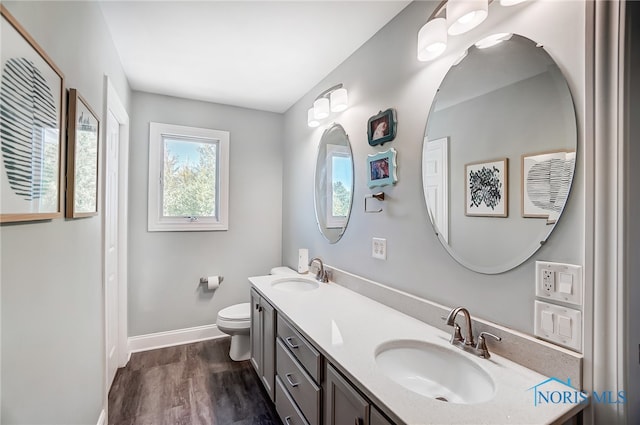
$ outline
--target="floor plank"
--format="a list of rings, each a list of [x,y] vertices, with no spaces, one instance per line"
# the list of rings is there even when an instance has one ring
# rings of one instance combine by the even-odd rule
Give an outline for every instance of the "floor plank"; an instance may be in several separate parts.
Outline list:
[[[234,362],[228,357],[230,337],[132,354],[128,366],[118,370],[109,394],[109,425],[282,425],[273,406],[249,362]]]

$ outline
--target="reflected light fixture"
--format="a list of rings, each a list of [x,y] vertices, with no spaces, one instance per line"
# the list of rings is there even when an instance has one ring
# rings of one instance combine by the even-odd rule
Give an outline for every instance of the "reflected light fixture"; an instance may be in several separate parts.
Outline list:
[[[488,0],[448,0],[446,7],[446,16],[448,28],[448,34],[453,35],[458,35],[469,31],[477,26],[485,20],[488,15]]]
[[[504,41],[508,40],[512,37],[513,33],[497,33],[488,36],[482,39],[475,43],[475,46],[479,49],[483,49],[494,46]]]
[[[527,0],[500,0],[500,4],[503,6],[512,6],[523,2]]]
[[[348,93],[341,83],[326,90],[319,95],[317,97],[313,103],[313,106],[308,110],[307,121],[309,127],[317,127],[320,125],[320,121],[329,117],[331,112],[340,112],[346,110],[348,106]]]
[[[419,61],[430,61],[441,55],[446,50],[447,42],[447,29],[446,20],[443,18],[436,18],[427,22],[420,30],[418,34],[417,53],[417,57]]]

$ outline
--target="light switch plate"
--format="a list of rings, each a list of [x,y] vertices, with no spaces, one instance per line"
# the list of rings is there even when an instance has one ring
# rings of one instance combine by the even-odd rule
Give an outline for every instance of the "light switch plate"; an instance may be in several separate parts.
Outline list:
[[[382,238],[375,238],[375,236],[372,240],[372,257],[377,259],[386,260],[387,254],[386,239]]]
[[[578,310],[565,307],[536,300],[534,305],[535,315],[534,334],[539,337],[553,343],[581,352],[582,348],[582,313]],[[547,325],[550,319],[553,324],[551,327]]]
[[[540,261],[536,261],[536,271],[535,276],[536,288],[535,292],[537,297],[545,300],[556,301],[582,306],[583,302],[583,290],[582,267],[577,265]]]

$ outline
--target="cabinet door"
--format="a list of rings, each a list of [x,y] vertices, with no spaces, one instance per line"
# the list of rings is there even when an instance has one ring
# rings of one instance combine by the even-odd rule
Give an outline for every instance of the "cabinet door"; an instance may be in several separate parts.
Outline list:
[[[329,364],[327,364],[325,400],[325,425],[369,425],[369,411],[370,407],[368,401],[361,396],[346,379],[345,379]]]
[[[263,299],[261,300],[262,330],[262,380],[272,401],[274,400],[275,359],[275,339],[276,313],[273,307]]]
[[[262,376],[262,326],[260,300],[261,298],[253,288],[251,291],[251,328],[250,332],[251,352],[251,362],[259,377]]]

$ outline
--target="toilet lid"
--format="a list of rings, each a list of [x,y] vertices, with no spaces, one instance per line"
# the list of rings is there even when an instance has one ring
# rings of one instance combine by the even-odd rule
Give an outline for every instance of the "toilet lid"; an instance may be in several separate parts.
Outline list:
[[[218,315],[221,319],[228,320],[246,320],[250,319],[250,303],[242,303],[227,307],[221,310]]]

